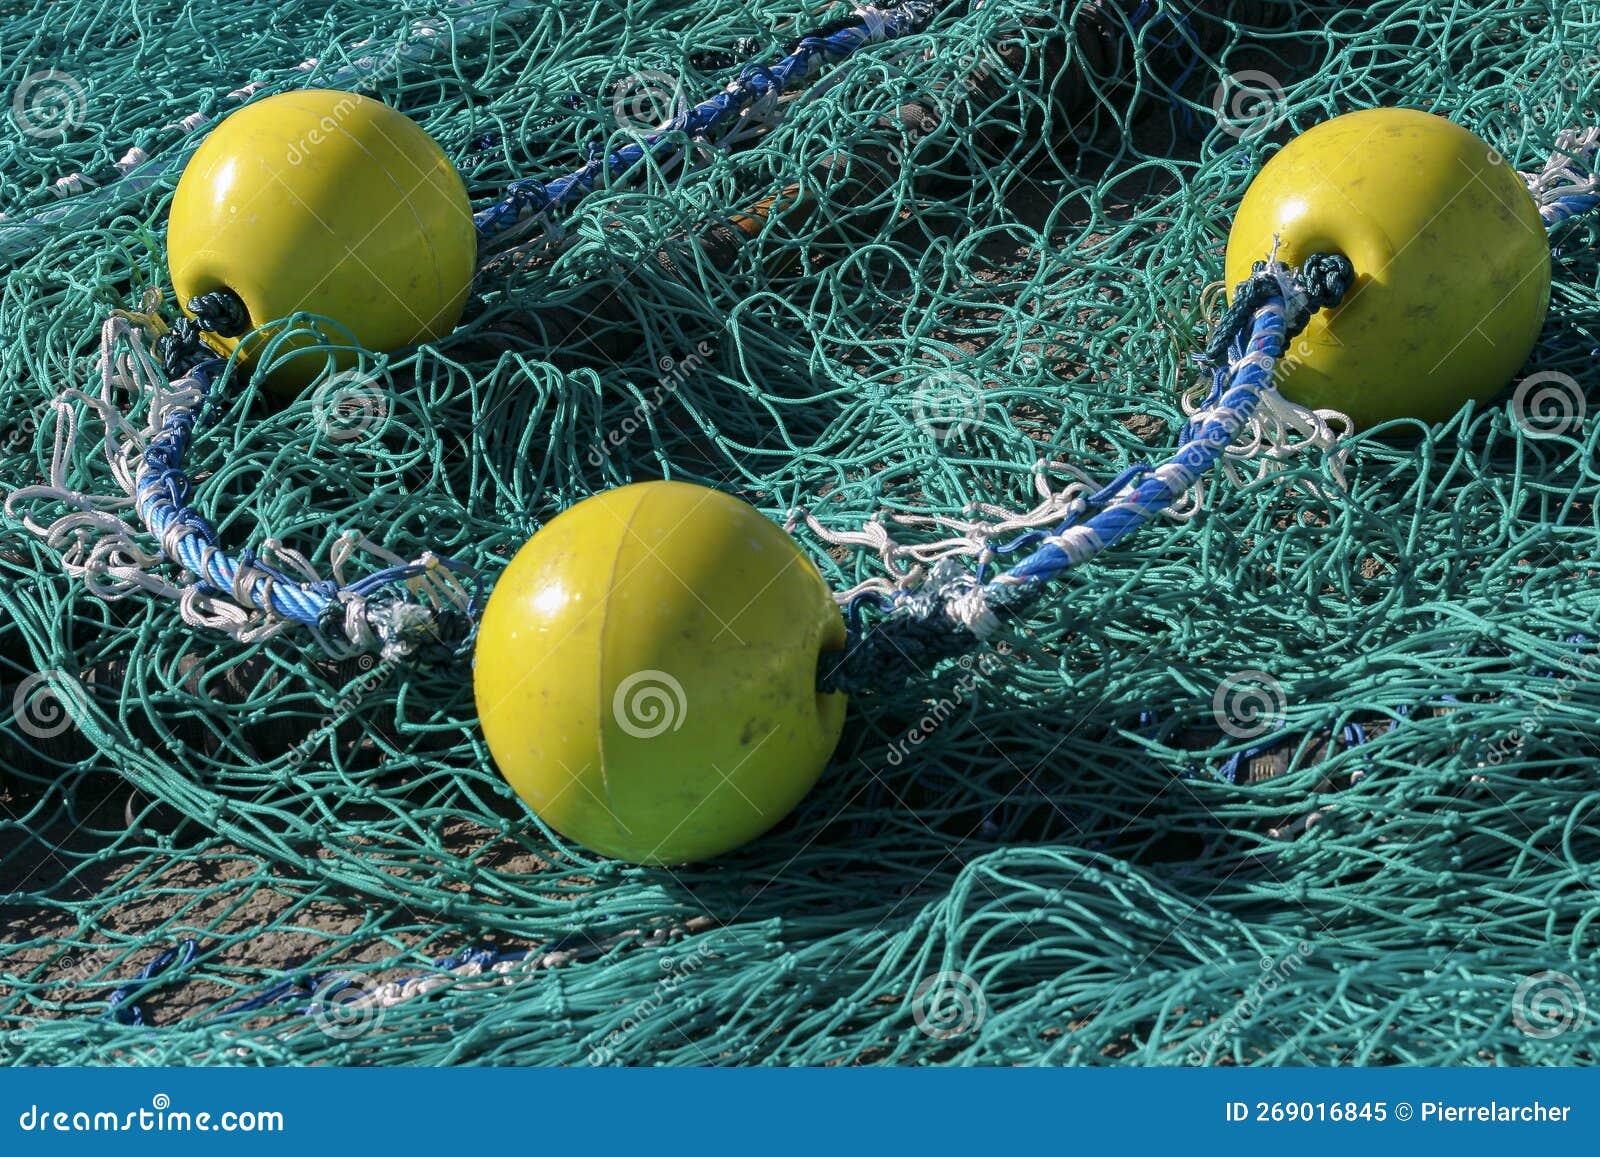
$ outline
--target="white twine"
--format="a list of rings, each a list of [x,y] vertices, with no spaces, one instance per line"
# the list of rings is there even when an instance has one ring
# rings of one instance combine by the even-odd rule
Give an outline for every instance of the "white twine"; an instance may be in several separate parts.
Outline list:
[[[866,591],[887,596],[922,582],[929,568],[948,558],[976,558],[981,566],[993,558],[992,542],[1032,530],[1053,526],[1070,517],[1080,516],[1088,510],[1086,498],[1100,487],[1079,469],[1064,462],[1039,460],[1033,467],[1033,482],[1040,501],[1027,512],[1014,512],[998,504],[974,503],[965,508],[967,517],[886,513],[855,531],[833,530],[823,525],[807,510],[792,511],[786,527],[792,532],[802,521],[811,532],[830,545],[870,549],[879,556],[890,577],[870,578],[834,596],[842,606]],[[935,529],[949,532],[946,536],[927,543],[901,543],[890,533],[890,525],[912,529]],[[1059,490],[1052,489],[1051,474],[1073,479]],[[974,615],[981,619],[982,612],[974,608]]]
[[[1344,467],[1350,452],[1340,448],[1341,441],[1355,431],[1355,423],[1346,413],[1328,408],[1311,409],[1287,399],[1273,387],[1263,391],[1256,411],[1232,444],[1227,448],[1219,466],[1235,485],[1266,478],[1297,458],[1318,454],[1326,455],[1327,470],[1336,488],[1342,491],[1348,487]],[[1180,401],[1188,419],[1201,425],[1214,414],[1200,404],[1210,387],[1202,383],[1186,393]],[[1203,507],[1203,496],[1197,487],[1193,506],[1184,517],[1191,517]],[[1296,484],[1322,497],[1315,483],[1300,478]],[[1242,468],[1247,463],[1256,463],[1254,472]]]
[[[1600,126],[1584,129],[1566,129],[1558,133],[1550,156],[1542,170],[1536,173],[1520,172],[1541,211],[1541,216],[1560,199],[1573,196],[1593,195],[1600,191],[1600,171],[1594,168],[1596,158],[1593,154],[1600,150]]]
[[[665,947],[687,936],[715,927],[715,921],[709,917],[695,917],[685,921],[681,927],[658,929],[642,937],[637,929],[618,934],[588,947],[541,953],[531,952],[520,959],[499,961],[488,966],[474,960],[441,972],[379,984],[351,1000],[339,1002],[341,1013],[368,1008],[390,1008],[425,995],[439,988],[482,977],[484,986],[515,985],[532,973],[568,966],[590,952],[602,952],[625,946],[645,949]]]
[[[99,362],[100,388],[96,395],[73,387],[64,387],[49,407],[55,418],[54,441],[46,483],[18,488],[5,496],[4,509],[59,556],[64,571],[108,603],[139,593],[175,601],[184,623],[222,631],[245,643],[267,638],[287,628],[291,621],[201,592],[194,576],[183,570],[176,582],[166,577],[174,566],[168,555],[149,548],[149,532],[137,515],[135,492],[142,453],[175,408],[191,409],[199,402],[199,387],[188,377],[170,383],[147,349],[143,331],[132,315],[117,313],[102,324]],[[92,494],[75,489],[68,480],[86,434],[85,417],[103,427],[100,448],[118,493]],[[305,556],[268,537],[257,554],[274,567],[312,584],[323,578]],[[334,548],[336,572],[358,548],[397,565],[405,561],[375,547],[365,536],[353,531]],[[38,517],[31,503],[68,507],[69,512],[47,520]],[[314,632],[330,654],[342,650],[336,642]],[[239,567],[241,583],[259,576],[252,567]],[[146,410],[142,424],[129,420],[142,404]],[[195,533],[187,527],[173,526],[170,536]],[[153,296],[144,303],[147,314],[158,302]]]
[[[1274,364],[1269,358],[1265,363],[1275,379],[1261,394],[1253,416],[1227,448],[1217,467],[1235,486],[1263,480],[1298,459],[1322,455],[1336,490],[1348,489],[1344,466],[1350,453],[1340,447],[1343,440],[1355,432],[1355,423],[1346,413],[1330,408],[1311,408],[1292,401],[1278,391],[1275,380],[1311,353],[1309,343],[1297,339]],[[1203,404],[1211,389],[1209,375],[1179,396],[1186,418],[1198,427],[1217,414]],[[1205,508],[1204,480],[1198,480],[1168,514],[1185,521]],[[1286,267],[1272,267],[1288,307],[1300,293]],[[1296,479],[1295,487],[1322,499],[1328,497],[1315,481]],[[1202,300],[1220,303],[1226,287],[1220,282],[1207,286]],[[1251,353],[1238,364],[1251,361],[1260,363],[1262,355]],[[1276,262],[1277,238],[1270,261]],[[1244,468],[1250,463],[1257,464],[1253,471]]]

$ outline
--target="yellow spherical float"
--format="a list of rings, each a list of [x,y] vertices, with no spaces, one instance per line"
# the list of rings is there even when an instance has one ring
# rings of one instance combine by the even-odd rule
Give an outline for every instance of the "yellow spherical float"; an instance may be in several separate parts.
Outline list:
[[[483,732],[498,768],[522,799],[551,827],[594,852],[637,863],[668,864],[712,858],[756,837],[786,816],[817,780],[840,737],[847,697],[816,691],[819,658],[844,645],[844,623],[826,584],[792,538],[746,504],[707,487],[650,481],[591,496],[551,521],[518,552],[496,584],[482,617],[474,658],[474,690]]]
[[[1234,288],[1277,247],[1277,260],[1295,266],[1317,251],[1341,252],[1352,261],[1357,279],[1338,307],[1318,312],[1286,351],[1276,382],[1284,396],[1305,406],[1343,411],[1363,428],[1399,417],[1435,421],[1450,417],[1466,400],[1486,401],[1506,386],[1530,354],[1548,308],[1551,278],[1549,244],[1536,205],[1519,175],[1480,138],[1443,117],[1408,109],[1378,108],[1339,116],[1300,134],[1271,159],[1248,187],[1228,238],[1226,280]]]
[[[476,263],[476,236],[469,202],[461,178],[435,142],[416,123],[380,102],[347,91],[307,90],[284,93],[246,106],[225,119],[198,148],[179,180],[169,215],[168,256],[173,287],[180,302],[225,289],[243,301],[252,328],[304,311],[334,319],[369,350],[389,351],[439,337],[454,328],[463,308]],[[323,357],[291,357],[271,374],[270,385],[279,390],[298,390],[324,367]],[[255,358],[271,335],[271,327],[250,337],[240,357]],[[241,339],[207,336],[219,353],[231,353]]]

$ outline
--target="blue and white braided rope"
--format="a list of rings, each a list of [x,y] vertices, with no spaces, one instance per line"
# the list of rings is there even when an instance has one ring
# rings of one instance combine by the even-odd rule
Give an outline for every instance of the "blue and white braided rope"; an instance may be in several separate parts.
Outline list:
[[[929,575],[929,583],[943,589],[944,607],[951,619],[983,638],[999,626],[993,607],[1011,601],[1019,588],[1042,586],[1068,569],[1081,564],[1124,539],[1171,507],[1223,456],[1274,386],[1274,369],[1284,347],[1285,300],[1277,297],[1260,306],[1251,319],[1251,332],[1229,368],[1215,371],[1227,384],[1218,404],[1189,425],[1176,453],[1158,467],[1132,466],[1101,491],[1085,499],[1081,509],[1095,511],[1079,522],[1075,514],[1051,531],[1035,531],[994,549],[994,554],[1010,554],[1029,547],[1035,548],[1025,559],[987,581],[948,560]],[[1286,285],[1285,297],[1296,291],[1288,285],[1288,272],[1281,264],[1270,269]]]
[[[202,593],[222,593],[244,608],[266,612],[283,620],[317,628],[327,627],[333,619],[349,642],[364,651],[382,651],[390,658],[409,649],[399,644],[405,629],[425,629],[432,614],[426,607],[397,605],[389,615],[401,621],[374,626],[366,596],[391,584],[418,578],[434,579],[438,567],[465,572],[462,565],[429,553],[416,563],[390,567],[345,586],[330,580],[307,581],[295,578],[246,551],[236,555],[221,548],[209,523],[188,504],[190,482],[182,463],[221,361],[207,359],[191,369],[185,377],[171,384],[173,392],[190,400],[167,411],[160,431],[143,450],[134,483],[135,508],[149,532],[161,542],[164,553],[197,577]]]
[[[137,590],[177,600],[185,622],[227,631],[245,640],[263,638],[293,623],[313,628],[332,652],[353,648],[395,660],[422,652],[453,651],[464,623],[477,610],[478,596],[451,575],[469,568],[430,553],[409,564],[349,531],[332,551],[336,577],[345,558],[358,547],[393,564],[351,583],[319,578],[307,559],[268,538],[261,549],[295,568],[296,575],[249,552],[234,554],[222,549],[209,522],[189,505],[191,485],[183,463],[222,362],[209,356],[169,382],[146,349],[138,322],[149,314],[108,318],[102,333],[102,387],[98,396],[70,389],[55,400],[56,447],[47,484],[21,488],[6,496],[5,509],[61,553],[63,567],[101,597],[114,599]],[[68,484],[82,427],[74,403],[87,404],[104,427],[104,452],[121,495],[86,495]],[[146,550],[127,507],[183,575],[164,578],[163,555]],[[69,512],[41,523],[27,503],[39,501],[67,506]],[[143,429],[126,418],[124,394],[148,408]]]
[[[930,23],[938,7],[929,0],[914,0],[892,8],[861,7],[855,12],[859,22],[821,36],[803,36],[788,55],[771,65],[754,65],[745,68],[723,91],[677,115],[640,140],[592,160],[568,175],[548,180],[532,178],[510,183],[502,200],[474,215],[481,247],[506,241],[533,227],[551,228],[557,213],[574,205],[605,179],[614,179],[683,136],[703,140],[728,127],[745,111],[772,101],[816,76],[827,65],[843,61],[864,47],[917,33]]]
[[[42,525],[24,511],[25,525],[63,550],[63,564],[105,598],[140,589],[180,600],[185,620],[254,639],[295,623],[391,659],[442,643],[435,630],[446,619],[470,618],[478,604],[449,573],[468,569],[430,553],[411,563],[389,556],[394,565],[351,584],[317,578],[305,559],[268,541],[262,549],[290,561],[303,573],[298,577],[248,551],[233,554],[221,547],[209,522],[188,504],[191,484],[182,464],[222,363],[206,357],[169,382],[162,383],[130,317],[109,319],[103,333],[104,384],[99,399],[69,390],[57,401],[58,447],[50,484],[9,494],[6,507],[34,497],[71,506],[73,512]],[[681,134],[704,140],[764,102],[769,103],[866,46],[912,34],[927,26],[938,9],[933,0],[912,0],[892,9],[858,8],[852,21],[800,39],[789,54],[772,66],[752,66],[718,95],[695,106],[643,139],[555,180],[514,182],[504,200],[476,215],[482,245],[508,236],[577,202],[605,176],[616,177]],[[127,499],[81,494],[66,485],[66,469],[79,431],[72,401],[90,403],[106,427],[107,456]],[[187,574],[177,585],[155,573],[161,558],[146,552],[120,514],[128,498],[146,530]],[[122,389],[149,400],[151,421],[142,432],[127,423],[114,396]],[[403,582],[439,609],[395,595],[390,587]],[[336,551],[335,569],[350,545],[348,534]],[[245,101],[256,85],[230,94]],[[190,132],[203,118],[178,126]],[[357,535],[361,546],[384,553]]]
[[[861,605],[869,601],[922,620],[943,611],[950,620],[982,638],[999,625],[995,610],[1098,554],[1162,514],[1169,514],[1206,472],[1227,456],[1241,453],[1235,439],[1255,427],[1250,453],[1286,454],[1263,433],[1261,414],[1270,410],[1272,426],[1296,425],[1309,436],[1288,450],[1316,448],[1326,452],[1335,483],[1340,483],[1339,458],[1329,420],[1343,418],[1331,411],[1308,411],[1284,400],[1273,385],[1275,363],[1284,355],[1285,311],[1303,306],[1290,271],[1270,260],[1268,269],[1278,280],[1281,293],[1265,302],[1251,318],[1249,337],[1234,342],[1227,367],[1214,371],[1209,393],[1184,428],[1176,454],[1159,466],[1132,465],[1109,485],[1085,497],[1081,484],[1073,483],[1070,502],[1045,503],[1038,510],[1059,509],[1063,516],[1053,530],[1034,529],[1007,543],[995,545],[985,527],[972,526],[965,543],[939,542],[931,548],[901,547],[876,520],[869,535],[831,532],[807,514],[806,523],[826,541],[874,546],[892,568],[902,557],[933,563],[931,569],[913,568],[894,583],[869,579],[839,598],[851,608],[853,625]],[[1600,130],[1562,131],[1550,160],[1540,174],[1523,174],[1548,228],[1600,207]],[[992,558],[1032,548],[1032,554],[999,575],[986,579],[983,574]],[[1000,511],[1001,524],[1031,517]],[[976,572],[961,564],[961,556],[978,558]]]

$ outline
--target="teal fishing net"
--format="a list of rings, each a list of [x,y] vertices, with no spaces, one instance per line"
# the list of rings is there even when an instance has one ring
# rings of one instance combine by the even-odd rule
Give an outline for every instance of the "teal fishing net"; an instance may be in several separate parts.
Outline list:
[[[185,622],[172,602],[136,591],[109,602],[64,569],[87,525],[42,540],[11,510],[0,523],[0,1053],[11,1063],[752,1064],[1592,1064],[1600,845],[1596,424],[1577,419],[1536,429],[1498,400],[1442,423],[1347,440],[1339,488],[1326,455],[1209,482],[1197,516],[1161,522],[1068,577],[991,651],[855,702],[836,759],[791,819],[711,864],[645,869],[593,857],[542,827],[497,775],[478,729],[466,668],[329,659],[300,632],[245,639]],[[358,363],[382,389],[381,420],[341,426],[312,389],[286,404],[231,371],[189,458],[197,505],[231,545],[275,540],[324,567],[350,530],[406,559],[436,549],[493,576],[540,524],[604,487],[661,476],[717,486],[790,525],[836,591],[886,573],[876,552],[827,540],[882,518],[1031,508],[1058,462],[1103,481],[1174,446],[1231,215],[1254,172],[1294,133],[1351,108],[1398,103],[1450,115],[1526,170],[1542,164],[1561,129],[1600,124],[1600,3],[990,3],[942,13],[928,33],[865,51],[764,131],[599,189],[567,218],[560,248],[524,251],[483,271],[461,327],[427,347]],[[0,86],[12,94],[0,168],[0,491],[47,479],[65,422],[95,417],[63,389],[97,390],[102,322],[165,286],[165,212],[183,160],[217,118],[246,100],[305,86],[353,87],[402,110],[439,141],[482,208],[514,177],[557,174],[628,140],[638,108],[700,97],[841,9],[624,1],[74,3],[8,12],[0,24]],[[1596,224],[1579,218],[1556,232],[1552,313],[1528,367],[1593,387],[1600,325]],[[711,260],[692,237],[765,204],[765,221],[732,260]],[[83,493],[116,493],[96,427],[61,467]],[[954,424],[928,421],[929,385],[955,381],[978,399]],[[918,102],[944,112],[925,133],[895,111]],[[932,542],[939,528],[900,521],[896,537]],[[41,499],[22,504],[44,523],[67,512]]]

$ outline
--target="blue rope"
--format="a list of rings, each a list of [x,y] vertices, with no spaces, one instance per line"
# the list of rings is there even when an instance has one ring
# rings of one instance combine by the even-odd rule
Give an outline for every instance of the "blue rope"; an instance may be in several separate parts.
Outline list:
[[[134,982],[116,988],[108,998],[108,1017],[117,1023],[129,1025],[145,1025],[144,1010],[140,998],[187,969],[196,955],[198,944],[194,939],[186,939],[174,948],[162,952],[148,963]],[[172,978],[164,975],[170,970],[175,974]]]
[[[915,0],[887,10],[866,9],[847,22],[801,37],[781,60],[771,65],[749,65],[725,90],[685,111],[641,140],[592,159],[571,174],[545,181],[533,178],[511,182],[500,201],[474,215],[481,246],[486,246],[535,216],[547,217],[582,200],[603,180],[615,179],[680,135],[699,140],[734,121],[744,110],[767,98],[773,99],[817,75],[826,65],[844,60],[865,46],[915,34],[931,23],[938,6],[929,0]]]
[[[1561,223],[1573,217],[1590,212],[1600,207],[1600,189],[1557,197],[1540,205],[1540,214],[1548,230],[1553,230]],[[1584,146],[1572,156],[1568,167],[1574,172],[1586,168],[1592,176],[1600,162],[1600,141]]]
[[[1029,556],[994,578],[968,572],[949,559],[935,567],[922,588],[898,592],[891,598],[863,593],[847,607],[847,646],[833,663],[819,672],[818,690],[859,692],[901,682],[979,643],[974,624],[995,611],[1014,610],[1040,594],[1052,579],[1101,553],[1158,516],[1220,459],[1239,431],[1249,423],[1271,383],[1273,365],[1315,309],[1336,304],[1350,284],[1349,262],[1340,255],[1315,254],[1298,270],[1258,262],[1255,277],[1239,286],[1234,305],[1198,360],[1212,367],[1212,386],[1199,416],[1184,425],[1177,452],[1160,466],[1132,465],[1049,532],[1033,531],[989,551],[996,556],[1031,548]],[[1548,230],[1579,213],[1600,208],[1600,194],[1583,193],[1557,198],[1540,208]],[[887,612],[876,624],[864,625],[862,610],[874,604]],[[1577,159],[1592,166],[1598,147],[1590,145]],[[1084,510],[1101,508],[1081,522]]]
[[[167,415],[161,431],[144,450],[135,482],[135,507],[150,532],[162,541],[169,557],[200,578],[200,588],[207,593],[228,595],[245,604],[309,626],[318,626],[337,603],[339,587],[330,581],[311,584],[298,581],[257,560],[247,552],[236,558],[219,548],[214,530],[187,502],[192,485],[181,464],[192,441],[195,425],[222,363],[210,359],[192,368],[174,387],[194,386],[198,392],[194,405],[175,409]]]
[[[1271,388],[1271,365],[1282,354],[1285,338],[1285,300],[1280,290],[1263,301],[1249,318],[1249,337],[1240,339],[1232,365],[1214,370],[1221,394],[1201,424],[1188,423],[1176,454],[1158,466],[1132,465],[1084,504],[1101,509],[1081,522],[1077,511],[1047,534],[1029,533],[999,549],[1002,553],[1026,546],[1037,548],[1019,563],[987,582],[948,559],[935,568],[923,588],[901,592],[886,604],[887,615],[871,627],[861,627],[861,605],[853,604],[847,626],[849,642],[835,663],[819,672],[820,691],[878,689],[928,670],[942,660],[970,649],[978,640],[968,616],[956,610],[963,601],[980,605],[986,611],[1017,607],[1042,592],[1050,580],[1118,542],[1160,514],[1218,460],[1253,415],[1265,390]]]
[[[984,587],[985,591],[999,593],[1002,587],[1044,583],[1120,541],[1153,519],[1186,492],[1202,474],[1213,466],[1254,414],[1265,391],[1272,388],[1271,367],[1284,350],[1284,300],[1278,296],[1256,310],[1244,355],[1234,363],[1232,380],[1198,432],[1192,429],[1173,457],[1141,478],[1130,494],[1106,507],[1083,523],[1059,528],[1038,551]],[[1228,370],[1219,370],[1217,375],[1225,380]]]
[[[1588,213],[1600,207],[1600,193],[1574,195],[1558,198],[1542,208],[1542,216],[1546,225],[1550,228],[1572,217]]]
[[[213,527],[189,502],[193,486],[182,464],[223,362],[200,347],[199,334],[230,323],[210,321],[209,305],[228,315],[228,303],[197,299],[189,305],[197,315],[188,330],[164,339],[158,350],[171,376],[173,390],[193,389],[191,402],[173,407],[142,454],[134,485],[135,510],[151,534],[161,542],[164,554],[197,577],[196,588],[203,593],[226,596],[241,605],[332,634],[340,634],[359,647],[380,650],[387,657],[449,658],[459,653],[469,638],[481,598],[481,579],[464,608],[430,608],[406,600],[394,585],[429,572],[422,563],[390,567],[342,587],[334,581],[304,582],[264,562],[248,550],[235,555],[221,548]],[[437,564],[453,572],[470,574],[472,569],[452,559],[435,556]]]

